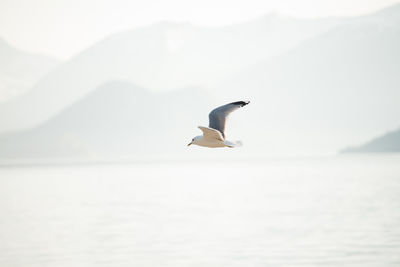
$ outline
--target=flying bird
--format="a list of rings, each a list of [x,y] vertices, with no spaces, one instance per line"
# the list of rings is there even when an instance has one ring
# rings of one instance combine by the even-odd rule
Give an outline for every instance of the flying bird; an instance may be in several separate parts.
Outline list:
[[[188,145],[189,146],[193,144],[200,146],[213,148],[222,147],[236,147],[241,145],[241,142],[232,142],[225,139],[225,126],[226,120],[230,113],[250,103],[250,101],[239,101],[231,103],[216,108],[209,113],[209,127],[197,126],[204,134],[199,136],[194,137]]]

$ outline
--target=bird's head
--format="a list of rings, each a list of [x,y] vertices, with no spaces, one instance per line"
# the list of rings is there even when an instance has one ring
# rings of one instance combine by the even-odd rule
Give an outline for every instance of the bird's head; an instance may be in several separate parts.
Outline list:
[[[202,137],[203,136],[196,136],[196,138],[195,136],[187,146],[189,146],[193,144],[196,144],[197,145],[199,141]]]

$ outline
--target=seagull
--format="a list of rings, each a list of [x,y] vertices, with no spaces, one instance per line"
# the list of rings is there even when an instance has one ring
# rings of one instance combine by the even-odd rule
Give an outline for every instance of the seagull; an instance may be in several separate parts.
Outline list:
[[[225,139],[225,132],[224,134],[226,120],[230,113],[250,103],[250,101],[239,101],[231,103],[216,108],[209,113],[209,127],[197,126],[204,134],[199,136],[194,137],[190,143],[186,146],[195,145],[212,148],[223,147],[228,147],[232,148],[234,147],[241,146],[241,142],[232,142]]]

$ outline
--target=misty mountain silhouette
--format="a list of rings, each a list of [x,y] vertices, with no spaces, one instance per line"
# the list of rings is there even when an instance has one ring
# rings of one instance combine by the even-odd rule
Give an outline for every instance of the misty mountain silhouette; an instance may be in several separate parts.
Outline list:
[[[270,129],[285,129],[289,140],[301,137],[304,143],[312,144],[319,141],[323,146],[329,143],[338,146],[351,140],[361,140],[376,134],[377,130],[389,129],[398,124],[400,113],[399,101],[400,97],[400,54],[397,49],[400,45],[400,5],[370,15],[348,20],[340,25],[303,42],[288,52],[250,67],[221,83],[220,88],[239,96],[245,87],[255,99],[263,99],[263,105],[255,112],[264,114],[263,119],[269,123],[264,126],[266,132]]]
[[[188,24],[160,23],[144,28],[113,35],[87,49],[48,74],[28,94],[0,106],[0,132],[29,128],[29,130],[3,135],[0,143],[3,156],[35,154],[52,155],[72,148],[71,154],[84,151],[103,153],[107,151],[132,151],[137,138],[162,139],[162,135],[148,124],[161,125],[175,137],[187,130],[184,124],[164,125],[161,119],[194,123],[172,108],[187,103],[194,110],[202,110],[201,119],[213,108],[212,101],[199,87],[227,102],[249,97],[254,104],[245,112],[251,122],[243,137],[248,145],[258,151],[301,151],[305,149],[333,151],[349,143],[356,143],[398,124],[400,91],[400,77],[398,73],[400,66],[400,4],[367,16],[335,20],[293,20],[269,15],[251,22],[218,28],[200,28]],[[167,106],[168,98],[171,102],[168,108],[148,110],[148,104],[140,109],[132,104],[143,93],[143,103],[151,103],[154,98],[161,102],[157,107]],[[164,110],[171,111],[168,117],[156,117],[153,113],[164,114]],[[124,83],[108,81],[127,81],[129,90],[124,90]],[[44,142],[49,145],[40,149],[40,142]],[[142,112],[142,117],[134,117],[136,112]],[[170,88],[192,88],[175,91]],[[69,129],[74,129],[72,134],[66,134]],[[108,101],[110,106],[100,107]],[[100,97],[104,89],[106,97]],[[109,135],[106,129],[114,129]],[[190,86],[199,83],[201,87]],[[254,140],[264,140],[253,144]],[[132,121],[135,125],[125,123]]]
[[[0,135],[0,157],[12,158],[52,157],[87,156],[94,155],[107,156],[166,150],[178,147],[185,148],[186,140],[191,133],[182,131],[182,128],[192,129],[201,118],[206,119],[207,110],[210,109],[212,101],[208,98],[206,93],[194,88],[187,88],[166,93],[154,93],[126,82],[113,81],[103,84],[89,94],[65,109],[41,125],[18,133]]]
[[[360,146],[347,148],[347,149],[342,150],[342,153],[381,153],[396,152],[400,152],[400,130],[396,130],[385,134],[385,135],[376,138]]]
[[[29,89],[41,78],[57,65],[59,64],[59,61],[46,56],[24,52],[13,47],[8,43],[4,39],[0,38],[0,104],[27,91]]]
[[[310,37],[337,25],[338,21],[329,19],[313,20],[299,20],[279,17],[271,15],[262,17],[254,21],[230,26],[215,28],[207,28],[197,27],[190,24],[162,22],[146,27],[112,35],[97,43],[67,61],[38,82],[27,94],[5,105],[0,105],[0,132],[32,127],[47,119],[103,83],[112,80],[124,80],[155,91],[161,91],[194,86],[198,87],[213,86],[218,79],[229,76],[243,68],[259,61],[281,53]]]

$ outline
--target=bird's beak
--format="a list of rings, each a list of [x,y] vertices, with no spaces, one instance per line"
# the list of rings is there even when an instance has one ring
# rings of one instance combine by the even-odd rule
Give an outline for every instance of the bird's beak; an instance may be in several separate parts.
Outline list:
[[[193,143],[190,143],[186,146],[189,146]]]

